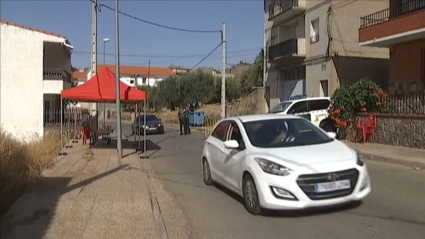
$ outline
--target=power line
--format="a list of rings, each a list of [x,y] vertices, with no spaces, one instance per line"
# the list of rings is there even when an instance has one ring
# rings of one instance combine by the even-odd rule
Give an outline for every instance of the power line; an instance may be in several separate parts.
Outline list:
[[[146,20],[129,14],[123,12],[118,10],[118,13],[130,18],[140,21],[147,24],[163,28],[171,30],[179,31],[183,32],[200,33],[221,33],[221,30],[200,30],[186,29],[173,27],[157,23]],[[102,7],[103,7],[112,11],[115,11],[115,8],[108,6],[108,5],[96,3],[95,1],[91,0],[88,1],[93,2],[98,6],[96,7],[99,12],[101,12]]]
[[[154,55],[134,54],[120,54],[120,56],[129,57],[152,58],[182,58],[180,57],[189,58],[194,57],[194,58],[198,57],[202,57],[206,55],[206,53],[202,53],[204,54],[198,54],[178,55]],[[230,51],[227,53],[236,53],[249,52],[261,50],[261,47],[257,48],[254,48],[242,50],[234,51]],[[85,54],[91,54],[91,52],[85,51],[79,51],[73,50],[73,52]],[[113,56],[116,54],[112,53],[106,53],[104,54],[108,56]],[[103,55],[104,53],[102,52],[98,52],[99,55]]]
[[[214,48],[211,52],[207,54],[204,58],[191,68],[190,69],[189,71],[194,69],[195,68],[199,65],[205,60],[219,48],[223,43],[222,41],[221,43]]]

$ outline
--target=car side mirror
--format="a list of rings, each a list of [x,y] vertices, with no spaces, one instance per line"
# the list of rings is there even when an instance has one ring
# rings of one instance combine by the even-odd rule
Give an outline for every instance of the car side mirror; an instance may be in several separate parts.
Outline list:
[[[158,120],[161,121],[162,121],[160,117]]]
[[[334,132],[327,132],[327,135],[330,137],[335,139],[337,136],[338,135]]]
[[[225,148],[230,149],[238,149],[239,147],[239,143],[235,140],[227,140],[229,141],[225,141],[224,144]]]

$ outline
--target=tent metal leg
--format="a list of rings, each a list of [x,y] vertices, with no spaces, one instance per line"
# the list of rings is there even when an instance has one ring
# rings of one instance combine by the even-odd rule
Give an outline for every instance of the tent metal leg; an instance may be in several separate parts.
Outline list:
[[[137,139],[138,143],[138,150],[139,154],[141,151],[141,134],[140,133],[137,135],[138,141]],[[139,121],[140,119],[140,114],[141,110],[139,106],[138,108],[138,112],[137,110]],[[139,132],[140,132],[140,128],[139,127]],[[137,122],[138,124],[141,122]],[[140,103],[139,101],[138,106]]]
[[[71,109],[68,109],[67,112],[68,122],[67,135],[68,141],[70,138],[70,132],[71,132],[70,128],[71,120],[70,122],[71,114]],[[66,146],[64,147],[66,148],[73,148],[73,146],[72,145],[68,145],[68,142]]]
[[[58,155],[67,155],[67,153],[63,152],[63,114],[64,116],[63,111],[63,100],[61,96],[60,102],[60,106],[61,108],[60,113],[61,111],[60,115],[61,119],[59,120],[61,121],[60,124],[61,124],[60,129],[60,142],[61,140],[60,145],[61,143],[60,147],[60,151]]]
[[[148,100],[145,100],[144,103],[144,124],[143,126],[145,127],[143,131],[144,133],[144,141],[143,156],[141,156],[141,158],[146,159],[148,158],[147,154],[146,150],[147,151],[146,133],[147,130],[145,129],[147,128],[146,125],[146,114],[147,109],[146,102]]]

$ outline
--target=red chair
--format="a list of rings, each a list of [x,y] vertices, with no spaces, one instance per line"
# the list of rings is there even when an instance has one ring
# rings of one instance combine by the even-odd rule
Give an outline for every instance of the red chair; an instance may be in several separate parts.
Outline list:
[[[86,126],[82,128],[83,134],[83,145],[87,145],[87,139],[90,139],[91,132],[91,128]]]
[[[377,124],[377,118],[375,114],[370,114],[365,121],[359,121],[357,124],[356,128],[356,132],[355,139],[357,143],[358,141],[358,135],[361,134],[363,139],[363,143],[366,143],[367,141],[368,136],[372,136],[372,139],[376,141],[375,128]]]

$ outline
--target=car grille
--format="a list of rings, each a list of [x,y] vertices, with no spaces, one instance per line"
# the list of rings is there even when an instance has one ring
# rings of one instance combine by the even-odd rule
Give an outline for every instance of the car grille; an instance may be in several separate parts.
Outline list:
[[[316,174],[300,175],[297,180],[297,184],[308,197],[313,200],[319,200],[328,199],[346,196],[352,193],[357,182],[359,173],[357,169],[350,169],[348,170]],[[319,193],[315,192],[314,184],[321,183],[331,182],[333,179],[328,179],[330,174],[337,175],[338,179],[336,180],[344,180],[349,179],[351,185],[350,189],[344,189],[335,191]]]

